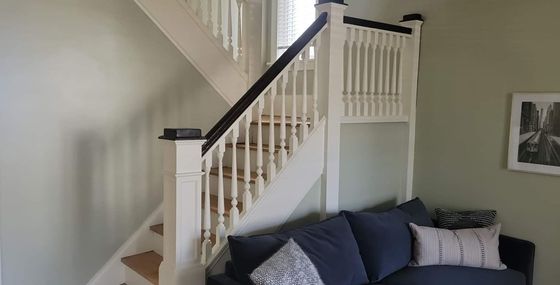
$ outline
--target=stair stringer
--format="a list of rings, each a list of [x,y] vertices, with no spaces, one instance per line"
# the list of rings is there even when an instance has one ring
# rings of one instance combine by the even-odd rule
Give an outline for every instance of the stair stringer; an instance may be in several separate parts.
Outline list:
[[[286,223],[299,204],[305,197],[323,173],[324,166],[325,146],[325,126],[326,120],[324,117],[309,135],[306,141],[302,143],[291,158],[287,161],[287,166],[280,171],[275,178],[266,188],[262,196],[255,202],[250,210],[244,214],[239,223],[228,235],[246,235],[277,231]],[[207,265],[207,272],[213,271],[216,265],[221,263],[220,260],[227,248],[227,244],[221,248],[221,254],[217,254],[215,258]]]
[[[154,247],[154,242],[155,234],[148,228],[152,225],[161,223],[163,220],[163,202],[150,215],[131,236],[113,255],[93,277],[86,285],[98,285],[121,284],[125,283],[125,278],[128,270],[125,265],[121,262],[121,258],[142,252],[151,251]]]
[[[193,65],[223,98],[231,105],[235,104],[240,97],[245,93],[248,87],[248,77],[233,59],[205,29],[190,9],[189,9],[179,2],[182,0],[134,0],[140,7]]]

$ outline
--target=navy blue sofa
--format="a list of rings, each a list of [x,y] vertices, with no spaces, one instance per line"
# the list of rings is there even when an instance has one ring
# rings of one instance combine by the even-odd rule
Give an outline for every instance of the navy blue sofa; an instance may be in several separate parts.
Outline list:
[[[501,271],[466,267],[444,266],[412,267],[406,266],[375,282],[359,282],[365,278],[361,276],[344,279],[348,284],[415,285],[532,285],[535,249],[535,245],[531,242],[503,235],[500,238],[500,253],[502,261],[509,268]],[[240,280],[239,268],[252,262],[249,266],[256,267],[261,260],[267,260],[266,256],[259,257],[260,261],[253,256],[243,256],[243,250],[232,253],[232,260],[226,263],[225,273],[208,277],[207,285],[250,285],[248,279]],[[312,240],[313,244],[317,244],[317,237],[328,236],[332,245],[338,245],[335,240],[344,236],[339,234],[340,228],[334,231],[324,230],[328,221],[304,227],[303,233],[299,229],[283,235],[295,236],[296,242],[298,235],[308,238],[315,231],[323,231]],[[413,222],[417,224],[433,224],[424,206],[418,198],[407,204],[403,210],[412,215]],[[280,234],[276,234],[271,236],[257,236],[255,241],[250,238],[241,238],[241,247],[245,246],[245,252],[249,252],[249,246],[259,251],[259,245],[262,249],[262,240],[273,243],[278,242],[278,247],[285,238]],[[341,259],[340,266],[355,267],[357,265]],[[342,255],[335,251],[324,253],[330,257]],[[239,248],[237,238],[230,238],[230,244],[234,243],[235,247]],[[343,252],[353,251],[351,248],[342,248]],[[274,251],[263,253],[269,257]],[[339,246],[344,247],[345,242],[341,241]],[[328,278],[334,280],[329,276],[322,276],[324,280]],[[326,269],[322,269],[329,274],[333,274]],[[310,255],[317,255],[317,250]],[[383,238],[375,240],[383,242]],[[367,275],[364,280],[369,280]],[[392,235],[389,231],[386,235]],[[358,233],[354,231],[354,236]]]

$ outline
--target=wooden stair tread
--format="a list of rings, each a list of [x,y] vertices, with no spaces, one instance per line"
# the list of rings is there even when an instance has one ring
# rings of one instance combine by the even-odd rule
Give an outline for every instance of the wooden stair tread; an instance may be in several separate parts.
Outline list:
[[[251,151],[256,151],[258,150],[258,146],[257,143],[251,143],[250,142],[249,147]],[[236,148],[239,149],[245,149],[245,143],[243,142],[241,142],[236,144]],[[269,148],[269,145],[267,144],[263,144],[263,152],[268,152]],[[228,148],[233,148],[233,144],[231,143],[229,143],[225,145]],[[275,145],[275,150],[278,151],[282,148],[278,145]]]
[[[263,124],[270,124],[271,120],[269,115],[263,115],[261,120]],[[274,116],[274,120],[273,121],[275,125],[280,125],[281,123],[281,116]],[[286,125],[290,126],[291,124],[292,117],[291,116],[287,116],[285,117],[286,123]],[[301,125],[303,123],[303,119],[300,117],[296,117],[296,121],[297,125]],[[250,123],[253,125],[258,125],[258,120],[255,120]],[[310,119],[308,118],[306,122],[307,125],[310,125],[311,123]]]
[[[150,226],[150,230],[162,236],[164,235],[163,224],[160,224],[156,225]]]
[[[154,232],[159,235],[163,236],[164,234],[163,227],[164,229],[164,224],[158,224],[150,227],[150,230]],[[216,239],[216,235],[213,233],[211,233],[211,237],[210,238],[213,244],[215,244]],[[204,230],[202,230],[201,234],[201,238],[204,239]]]
[[[233,168],[224,166],[223,169],[223,177],[231,179],[232,177],[232,169]],[[238,168],[237,173],[237,179],[243,181],[244,181],[244,170]],[[210,174],[214,176],[218,176],[219,173],[218,168],[212,168]],[[257,176],[256,172],[251,172],[251,182],[255,182],[257,177]]]
[[[149,281],[151,283],[155,285],[159,285],[159,266],[163,259],[162,257],[153,251],[147,252],[122,258],[121,262]]]

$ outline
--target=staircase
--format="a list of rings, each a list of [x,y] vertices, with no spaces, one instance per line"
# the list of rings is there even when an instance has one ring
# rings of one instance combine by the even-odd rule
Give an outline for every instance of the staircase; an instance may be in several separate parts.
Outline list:
[[[338,213],[340,130],[342,123],[400,122],[409,124],[409,179],[406,186],[411,188],[414,146],[416,85],[418,70],[421,19],[420,15],[407,15],[400,26],[344,17],[345,5],[322,0],[317,7],[319,16],[303,35],[238,99],[230,98],[235,104],[204,137],[198,129],[165,129],[162,138],[164,161],[164,202],[88,284],[93,285],[120,284],[137,285],[160,284],[164,285],[205,284],[206,272],[213,269],[227,248],[227,236],[272,231],[283,225],[312,186],[321,178],[324,215]],[[211,16],[222,0],[210,1],[204,6],[201,1],[161,0],[137,0],[165,31],[178,30],[171,21],[164,23],[165,14],[175,15],[166,9],[178,4],[209,38],[218,42],[214,47],[238,67],[249,61],[243,54],[246,44],[237,41],[237,54],[232,52],[231,30],[225,35],[225,43],[219,35],[223,30],[217,16],[215,26]],[[205,61],[192,55],[187,41],[176,44],[194,61]],[[238,0],[238,20],[242,15],[244,0]]]

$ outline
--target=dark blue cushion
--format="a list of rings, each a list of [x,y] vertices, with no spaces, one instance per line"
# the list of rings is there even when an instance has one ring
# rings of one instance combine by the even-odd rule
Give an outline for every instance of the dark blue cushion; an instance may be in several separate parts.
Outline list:
[[[308,256],[316,267],[325,285],[360,285],[369,283],[359,252],[357,244],[347,220],[342,216],[337,216],[322,222],[282,233],[249,237],[242,237],[232,236],[228,237],[230,252],[237,279],[244,284],[251,284],[248,275],[281,248],[292,237]]]
[[[430,227],[434,227],[433,221],[423,202],[419,198],[415,198],[396,207],[399,209],[410,215],[414,224],[421,226]]]
[[[522,273],[509,269],[501,271],[466,267],[446,266],[429,266],[427,267],[408,267],[397,272],[378,283],[373,284],[394,285],[525,285],[525,278]]]
[[[381,280],[387,276],[407,266],[411,259],[412,245],[412,237],[407,223],[411,222],[410,216],[398,209],[394,209],[390,211],[381,213],[374,213],[362,212],[358,213],[343,211],[343,215],[348,219],[357,242],[364,265],[370,281],[374,282]]]

